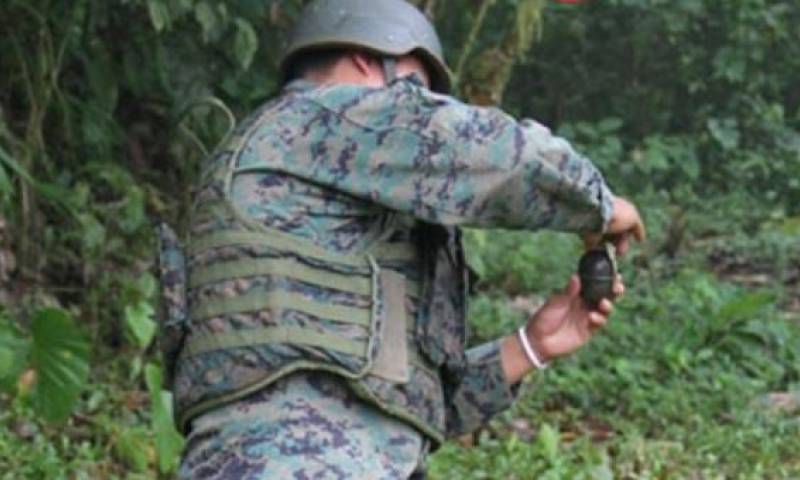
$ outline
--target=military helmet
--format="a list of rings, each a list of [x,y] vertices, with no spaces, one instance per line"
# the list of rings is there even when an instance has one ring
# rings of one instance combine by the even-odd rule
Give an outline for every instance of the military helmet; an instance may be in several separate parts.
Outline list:
[[[417,8],[404,0],[314,0],[304,8],[284,50],[280,62],[281,73],[285,79],[293,59],[305,51],[329,48],[354,47],[384,56],[395,57],[413,53],[419,56],[428,67],[432,89],[441,92],[449,92],[451,85],[451,73],[445,62],[440,41],[433,25]]]

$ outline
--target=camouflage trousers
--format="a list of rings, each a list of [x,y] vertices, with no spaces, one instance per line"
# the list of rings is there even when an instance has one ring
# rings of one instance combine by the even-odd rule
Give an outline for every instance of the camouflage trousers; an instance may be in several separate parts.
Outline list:
[[[430,444],[415,428],[384,414],[356,397],[341,379],[326,373],[308,372],[293,374],[240,401],[229,404],[200,416],[193,421],[179,472],[178,479],[240,480],[281,479],[303,480],[424,479],[424,463]]]

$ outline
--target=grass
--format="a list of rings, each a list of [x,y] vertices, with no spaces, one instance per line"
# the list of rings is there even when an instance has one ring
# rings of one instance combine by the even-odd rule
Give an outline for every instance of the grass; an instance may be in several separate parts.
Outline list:
[[[622,263],[629,292],[616,311],[609,327],[573,357],[557,361],[549,371],[529,377],[515,406],[474,436],[473,446],[450,442],[430,458],[431,479],[727,479],[800,478],[800,421],[796,409],[780,410],[767,400],[769,392],[800,391],[800,322],[790,306],[798,293],[785,269],[798,259],[797,237],[770,229],[749,238],[732,234],[722,250],[716,241],[672,259],[659,254],[640,254]],[[484,339],[509,332],[525,318],[508,305],[523,289],[547,289],[534,278],[555,282],[565,266],[574,263],[577,257],[561,236],[494,232],[486,238],[471,238],[473,254],[479,256],[488,282],[472,308],[473,332]],[[772,282],[747,283],[755,269]],[[735,272],[717,266],[735,258]],[[555,265],[538,277],[535,269]],[[524,257],[540,259],[523,262]]]

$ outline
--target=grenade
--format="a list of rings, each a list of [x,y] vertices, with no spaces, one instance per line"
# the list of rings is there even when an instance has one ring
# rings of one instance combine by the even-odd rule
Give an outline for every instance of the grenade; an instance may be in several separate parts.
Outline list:
[[[604,243],[603,245],[588,251],[582,256],[579,262],[578,271],[581,281],[581,297],[592,307],[596,307],[603,298],[612,299],[614,280],[617,274],[617,267],[614,252],[614,247],[609,243]]]

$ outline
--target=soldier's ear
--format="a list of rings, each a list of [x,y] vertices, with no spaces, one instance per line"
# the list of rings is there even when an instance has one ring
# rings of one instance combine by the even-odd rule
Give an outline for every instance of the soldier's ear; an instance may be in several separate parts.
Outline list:
[[[362,76],[369,78],[373,78],[376,74],[381,74],[379,62],[371,55],[361,52],[352,52],[348,54],[348,56],[351,62]]]

